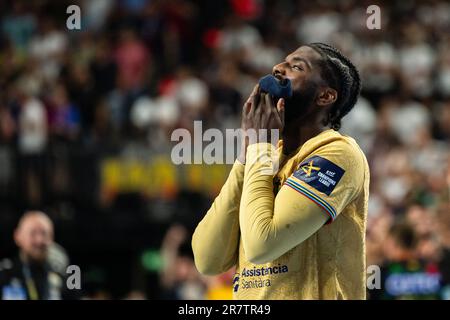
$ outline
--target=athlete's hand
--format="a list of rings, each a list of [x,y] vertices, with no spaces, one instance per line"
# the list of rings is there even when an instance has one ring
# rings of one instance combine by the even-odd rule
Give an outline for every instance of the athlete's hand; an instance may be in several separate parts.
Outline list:
[[[257,103],[258,98],[259,100],[258,94],[259,88],[259,84],[257,84],[253,89],[250,95],[244,104],[242,110],[241,125],[241,129],[242,137],[240,153],[238,157],[238,160],[243,164],[245,164],[246,152],[247,148],[249,144],[249,140],[247,136],[246,137],[247,128],[248,130],[246,119],[247,114],[249,113],[252,107],[252,103]]]
[[[271,142],[271,129],[279,130],[278,136],[281,136],[281,133],[284,127],[284,99],[278,99],[276,107],[270,94],[260,92],[259,84],[254,87],[254,88],[250,96],[244,104],[242,116],[241,128],[245,133],[249,133],[249,129],[251,129],[255,135],[246,134],[246,136],[241,146],[241,153],[239,159],[242,163],[245,163],[245,158],[246,150],[249,144],[261,142]],[[260,135],[260,129],[266,130],[265,133]]]
[[[270,142],[270,130],[273,129],[279,130],[279,134],[283,130],[284,124],[284,99],[278,99],[276,107],[271,96],[266,93],[260,92],[259,85],[256,85],[250,97],[250,103],[246,103],[243,113],[243,127],[245,130],[254,129],[258,134],[260,129],[267,130],[267,135],[257,135],[257,141],[250,141],[250,143],[265,142]]]

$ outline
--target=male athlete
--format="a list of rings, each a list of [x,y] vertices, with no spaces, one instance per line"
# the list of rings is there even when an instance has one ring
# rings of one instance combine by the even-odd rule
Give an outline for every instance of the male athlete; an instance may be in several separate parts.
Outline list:
[[[243,144],[244,151],[235,163],[224,186],[193,235],[192,243],[196,266],[201,273],[211,275],[221,273],[236,265],[236,273],[233,283],[234,299],[365,299],[365,232],[369,186],[369,170],[365,156],[354,140],[339,133],[340,121],[355,105],[361,88],[360,77],[354,65],[336,49],[326,44],[314,43],[302,46],[273,68],[273,74],[279,81],[290,80],[293,93],[290,98],[276,100],[256,86],[243,108],[242,129],[279,129],[283,138],[278,144],[280,168],[275,175],[263,174],[273,165],[270,160],[277,149],[264,137]]]

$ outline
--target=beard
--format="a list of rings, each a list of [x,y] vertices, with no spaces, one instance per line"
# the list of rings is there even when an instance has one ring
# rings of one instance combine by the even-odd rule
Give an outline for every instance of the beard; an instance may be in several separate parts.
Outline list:
[[[294,91],[292,97],[285,99],[285,122],[286,126],[308,116],[313,105],[316,95],[318,89],[317,85],[312,82],[308,82],[301,90]]]

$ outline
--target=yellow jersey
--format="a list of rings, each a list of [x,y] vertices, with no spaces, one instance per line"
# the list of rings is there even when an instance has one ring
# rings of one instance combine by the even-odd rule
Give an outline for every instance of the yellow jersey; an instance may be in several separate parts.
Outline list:
[[[284,156],[269,144],[253,144],[248,147],[246,164],[235,163],[225,184],[212,206],[195,231],[192,242],[196,265],[200,272],[207,274],[221,273],[236,265],[236,274],[233,281],[233,299],[366,299],[365,235],[369,190],[369,170],[366,158],[354,139],[330,129],[323,132],[304,143],[291,157]],[[274,175],[270,175],[263,171],[273,166],[273,155],[278,155],[281,166]]]

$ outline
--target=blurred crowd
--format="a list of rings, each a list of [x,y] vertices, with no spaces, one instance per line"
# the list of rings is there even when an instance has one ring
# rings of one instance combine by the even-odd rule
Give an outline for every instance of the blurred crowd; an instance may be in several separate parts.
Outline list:
[[[94,164],[106,154],[118,153],[136,156],[171,153],[170,133],[176,128],[193,129],[193,120],[202,120],[204,128],[239,128],[241,105],[259,78],[301,44],[313,42],[329,43],[341,49],[359,68],[363,82],[361,98],[351,113],[344,119],[342,131],[356,139],[367,155],[371,171],[371,189],[367,230],[367,265],[388,266],[400,259],[415,259],[424,263],[424,269],[440,274],[442,286],[433,298],[449,298],[450,263],[450,3],[444,0],[362,1],[217,0],[213,1],[179,0],[146,0],[24,1],[0,2],[0,197],[1,222],[12,224],[26,208],[49,208],[53,219],[69,219],[77,216],[77,211],[91,212],[104,205],[95,182],[98,173]],[[189,246],[193,226],[206,211],[196,213],[192,207],[183,221],[167,221],[162,232],[149,235],[159,249],[147,255],[149,268],[123,264],[127,268],[144,274],[140,279],[157,283],[149,288],[136,288],[127,283],[128,298],[173,298],[177,299],[230,298],[232,271],[219,277],[202,277],[196,272]],[[72,3],[81,7],[81,30],[68,30],[66,9]],[[368,30],[366,7],[377,3],[381,9],[381,30]],[[124,205],[115,203],[115,216],[103,215],[97,220],[82,220],[87,224],[116,218],[122,214]],[[115,293],[93,289],[92,298],[118,297]],[[78,250],[80,260],[84,249],[67,244],[69,252]],[[162,210],[171,204],[164,202],[155,207]],[[93,226],[79,226],[79,230],[94,230]],[[182,202],[195,199],[189,192]],[[94,180],[90,186],[83,184],[88,179]],[[211,198],[202,199],[206,208]],[[396,254],[406,249],[410,255]]]

